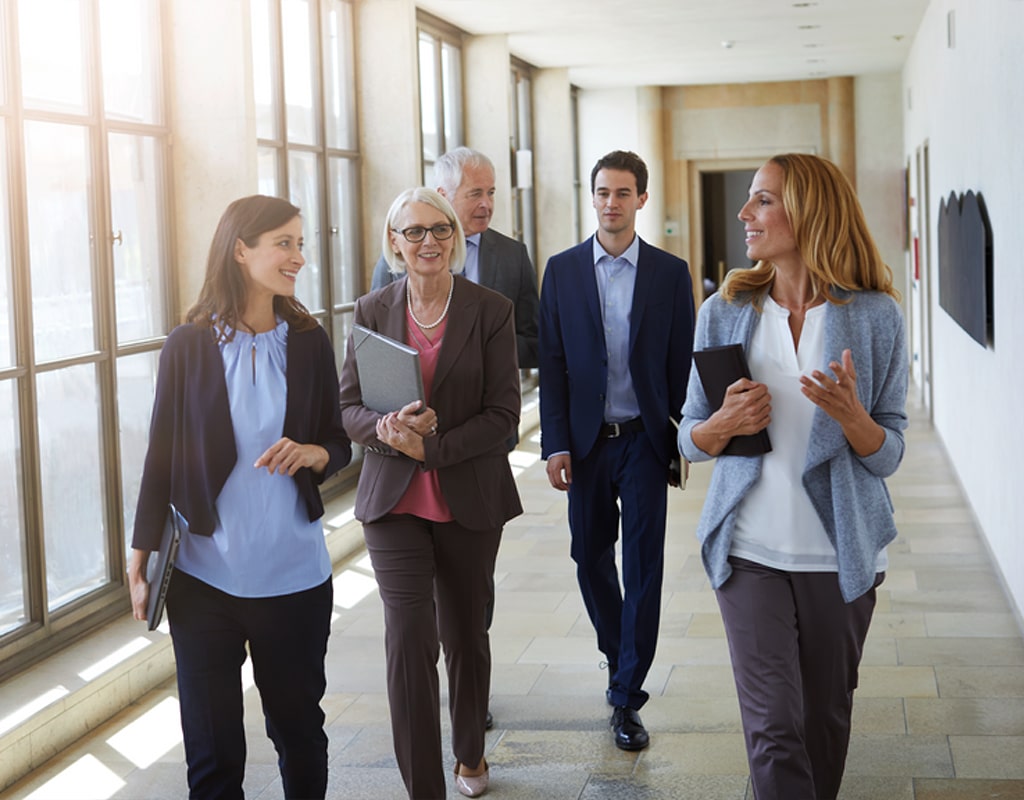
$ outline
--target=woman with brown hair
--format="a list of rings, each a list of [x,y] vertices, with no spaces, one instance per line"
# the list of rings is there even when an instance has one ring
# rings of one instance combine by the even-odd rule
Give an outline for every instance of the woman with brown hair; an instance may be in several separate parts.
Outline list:
[[[286,798],[324,798],[327,780],[327,741],[320,702],[326,687],[324,664],[333,602],[330,561],[320,520],[324,510],[317,485],[351,460],[351,444],[341,425],[334,355],[326,333],[294,296],[296,277],[303,266],[301,211],[285,200],[258,195],[235,200],[222,215],[210,249],[204,286],[185,323],[170,333],[162,349],[148,446],[135,521],[129,575],[134,617],[145,620],[147,604],[146,566],[150,553],[158,547],[169,502],[187,519],[165,605],[175,654],[190,798],[241,798],[245,763],[241,666],[249,655],[264,711],[267,733],[276,748]]]
[[[865,638],[887,562],[885,547],[897,536],[885,480],[903,459],[908,361],[903,320],[889,269],[880,258],[851,185],[835,165],[814,155],[790,154],[773,157],[756,174],[739,218],[745,225],[747,254],[757,265],[729,272],[720,292],[709,298],[699,310],[694,350],[740,342],[754,379],[740,379],[728,387],[721,408],[712,411],[696,371],[691,376],[678,437],[680,452],[692,462],[717,458],[698,530],[703,562],[716,594],[725,624],[740,705],[752,783],[757,800],[834,800],[840,788],[849,740],[852,699]],[[731,438],[768,428],[773,450],[757,457],[722,453]]]

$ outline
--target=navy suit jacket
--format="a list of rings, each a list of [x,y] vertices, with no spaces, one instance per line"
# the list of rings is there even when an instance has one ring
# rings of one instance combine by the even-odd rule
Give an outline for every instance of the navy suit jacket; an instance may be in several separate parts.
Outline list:
[[[506,296],[513,304],[519,368],[524,369],[538,367],[538,295],[536,274],[524,244],[489,228],[481,234],[478,263],[479,271],[479,284]],[[371,289],[376,290],[401,277],[401,275],[390,272],[386,260],[381,256],[374,268]]]
[[[539,333],[540,355],[540,404],[543,459],[559,452],[569,452],[574,459],[585,459],[595,445],[604,417],[608,362],[593,255],[593,236],[582,243],[549,259],[542,283]],[[691,280],[686,262],[641,240],[630,320],[630,373],[647,435],[667,466],[677,456],[675,427],[669,417],[678,421],[685,397],[692,355],[694,312]]]

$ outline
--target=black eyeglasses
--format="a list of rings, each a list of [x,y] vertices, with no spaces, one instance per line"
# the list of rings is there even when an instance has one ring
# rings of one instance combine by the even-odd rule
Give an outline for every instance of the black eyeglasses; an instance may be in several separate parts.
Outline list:
[[[428,232],[432,234],[433,238],[437,241],[447,240],[453,236],[455,229],[454,225],[446,223],[441,223],[428,228],[421,226],[412,226],[401,230],[392,228],[393,232],[401,234],[409,243],[418,243],[424,240]]]

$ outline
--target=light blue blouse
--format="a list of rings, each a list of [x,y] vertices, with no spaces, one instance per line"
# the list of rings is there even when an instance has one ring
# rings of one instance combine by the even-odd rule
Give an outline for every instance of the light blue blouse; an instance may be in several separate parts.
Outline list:
[[[311,523],[293,477],[254,468],[255,460],[282,436],[286,404],[287,322],[279,320],[276,329],[254,335],[236,330],[233,340],[219,345],[224,365],[231,418],[238,458],[216,502],[218,524],[212,536],[187,536],[182,539],[176,566],[183,571],[233,596],[254,598],[277,596],[309,589],[326,581],[332,572],[320,519]]]

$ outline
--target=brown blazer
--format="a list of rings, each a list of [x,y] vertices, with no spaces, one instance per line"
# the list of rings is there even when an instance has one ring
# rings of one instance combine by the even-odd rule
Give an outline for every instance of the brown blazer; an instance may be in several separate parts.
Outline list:
[[[438,416],[438,435],[425,438],[425,460],[421,465],[377,439],[375,429],[380,414],[363,406],[351,336],[339,384],[343,426],[352,440],[366,448],[357,491],[355,515],[362,523],[372,522],[389,513],[403,495],[415,469],[437,470],[441,491],[457,522],[467,529],[496,529],[523,511],[508,460],[507,441],[517,429],[521,406],[513,305],[507,298],[457,275],[443,341],[432,386],[430,405]],[[406,281],[405,277],[357,300],[354,321],[404,343],[406,339]]]

